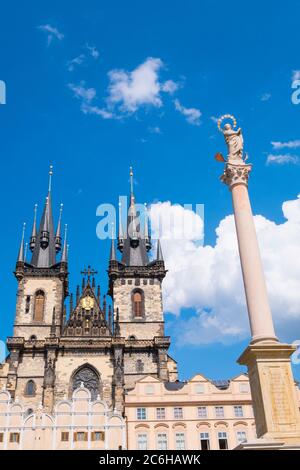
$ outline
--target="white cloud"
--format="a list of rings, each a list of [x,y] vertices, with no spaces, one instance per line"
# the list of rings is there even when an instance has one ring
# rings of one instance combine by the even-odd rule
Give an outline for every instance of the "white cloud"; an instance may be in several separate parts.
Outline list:
[[[162,106],[162,101],[160,95],[161,86],[160,86],[158,74],[163,65],[162,61],[160,59],[150,57],[144,62],[131,72],[123,70],[116,69],[109,72],[110,83],[108,88],[109,90],[108,104],[111,106],[118,106],[121,111],[132,113],[136,111],[139,106],[150,105],[157,107]]]
[[[50,25],[50,24],[47,24],[43,25],[37,26],[39,27],[37,28],[47,34],[47,42],[49,46],[50,44],[54,38],[61,41],[62,40],[64,39],[64,34],[60,32],[57,28]]]
[[[85,86],[85,82],[81,82],[79,85],[75,85],[71,83],[68,84],[68,86],[73,92],[75,97],[82,100],[83,102],[88,103],[92,101],[95,98],[96,94],[96,90],[93,88],[86,88]]]
[[[210,118],[213,122],[217,124],[219,119],[218,117],[212,116]]]
[[[174,99],[175,109],[185,116],[188,123],[199,126],[200,124],[200,118],[202,114],[199,109],[193,108],[187,108],[182,105],[181,104],[178,99]]]
[[[299,80],[300,80],[300,70],[293,70],[292,75],[292,81]]]
[[[113,113],[104,108],[101,108],[95,105],[90,105],[89,103],[83,102],[81,106],[81,109],[84,114],[94,114],[100,116],[104,119],[110,119],[117,118]]]
[[[89,53],[94,59],[98,59],[100,55],[100,54],[96,47],[92,45],[86,44],[86,47]]]
[[[261,101],[269,101],[271,97],[271,94],[269,93],[265,93],[261,96],[260,100],[261,98]]]
[[[272,141],[271,144],[274,149],[291,148],[299,148],[300,146],[300,140],[294,140],[285,142],[276,141]]]
[[[158,126],[149,126],[148,129],[149,132],[153,134],[160,134],[162,133],[160,127]]]
[[[76,65],[80,65],[84,62],[85,58],[85,56],[84,54],[80,54],[80,55],[71,60],[67,62],[67,67],[70,72],[73,71]]]
[[[269,154],[266,161],[267,165],[274,164],[278,165],[291,164],[298,164],[299,162],[299,157],[295,155],[287,154]]]
[[[172,95],[176,91],[178,90],[179,86],[177,83],[172,80],[166,80],[161,86],[162,91],[163,91]]]
[[[181,345],[189,344],[194,345],[217,342],[230,343],[242,340],[249,336],[249,326],[233,216],[226,216],[219,224],[216,230],[216,242],[214,246],[200,246],[197,240],[203,238],[203,227],[199,221],[199,216],[189,211],[190,220],[194,222],[197,229],[195,233],[183,239],[173,240],[168,237],[168,229],[163,229],[162,240],[162,248],[168,273],[163,284],[163,291],[165,311],[171,312],[178,316],[175,329],[177,343]],[[285,221],[279,225],[259,214],[254,217],[265,273],[271,307],[278,335],[283,339],[293,341],[299,330],[300,312],[300,291],[299,287],[300,271],[300,194],[297,199],[283,203],[282,208]],[[182,218],[176,216],[184,210],[165,202],[152,205],[154,211],[159,212],[165,217],[173,216],[174,223],[178,225],[181,230]],[[187,319],[179,314],[186,308],[194,309],[195,314]],[[158,232],[157,224],[154,219],[152,223],[154,232]]]

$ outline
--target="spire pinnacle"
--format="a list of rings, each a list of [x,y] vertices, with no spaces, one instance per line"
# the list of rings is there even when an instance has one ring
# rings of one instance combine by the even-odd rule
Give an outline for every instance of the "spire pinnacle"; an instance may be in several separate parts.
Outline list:
[[[118,249],[122,252],[124,245],[124,235],[122,219],[122,205],[120,201],[119,203],[119,217],[118,236]]]
[[[158,238],[157,245],[157,253],[156,260],[159,261],[164,261],[163,256],[162,250],[160,242],[160,241]]]
[[[115,239],[114,229],[114,225],[112,222],[111,227],[111,241],[110,258],[110,262],[113,261],[117,261],[116,256],[115,246],[115,242],[114,237]]]
[[[50,165],[49,172],[49,183],[48,190],[49,194],[51,192],[52,182],[53,169],[53,165]]]
[[[36,239],[37,233],[36,227],[37,209],[38,205],[36,204],[35,203],[34,210],[34,219],[33,223],[31,236],[30,239],[30,243],[29,248],[30,246],[30,251],[32,252],[34,248],[36,243]]]
[[[18,262],[24,262],[24,242],[25,232],[26,224],[24,221],[22,231],[22,237],[19,252],[18,258]]]
[[[57,229],[55,237],[55,245],[56,253],[58,253],[61,249],[61,223],[63,207],[63,205],[61,202],[60,207],[60,211],[59,216]]]
[[[133,183],[133,169],[131,165],[130,170],[130,191],[131,203],[134,202],[134,198]],[[133,198],[133,202],[132,200]]]
[[[67,236],[67,224],[65,224],[64,242],[62,254],[61,262],[67,263],[68,259],[68,253]]]
[[[151,242],[151,238],[149,234],[149,219],[148,212],[147,203],[144,203],[144,208],[145,206],[144,213],[144,235],[145,245],[148,252],[150,250],[152,246]]]

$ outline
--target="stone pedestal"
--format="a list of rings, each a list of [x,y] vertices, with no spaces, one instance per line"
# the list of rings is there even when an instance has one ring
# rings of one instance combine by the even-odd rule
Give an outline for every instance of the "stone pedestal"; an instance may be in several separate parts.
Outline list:
[[[257,434],[257,438],[261,438],[281,441],[287,444],[300,444],[300,417],[299,408],[293,376],[291,368],[290,357],[296,348],[287,344],[267,342],[250,344],[243,353],[238,360],[239,364],[246,365],[248,369]]]

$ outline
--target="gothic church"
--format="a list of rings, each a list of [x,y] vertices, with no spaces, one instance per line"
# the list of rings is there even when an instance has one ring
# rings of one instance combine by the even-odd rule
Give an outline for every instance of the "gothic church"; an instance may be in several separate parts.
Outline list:
[[[100,400],[107,409],[120,415],[124,412],[124,396],[141,377],[150,376],[165,381],[177,381],[177,364],[168,354],[170,338],[165,336],[162,297],[162,282],[166,274],[161,247],[158,241],[156,260],[150,261],[148,254],[152,244],[147,221],[143,228],[138,220],[131,173],[131,187],[126,228],[119,222],[117,246],[122,255],[120,262],[117,258],[115,242],[111,241],[108,271],[108,292],[111,302],[107,302],[105,295],[101,296],[100,287],[96,287],[95,272],[90,267],[82,272],[82,285],[77,287],[75,296],[69,292],[68,254],[66,230],[62,241],[62,210],[55,230],[52,211],[51,176],[50,170],[50,183],[45,205],[39,226],[36,219],[36,208],[29,246],[31,253],[31,261],[26,261],[24,233],[22,239],[15,270],[15,275],[18,285],[16,311],[13,335],[7,339],[8,356],[5,363],[0,366],[0,387],[8,392],[14,402],[21,402],[29,412],[40,408],[51,415],[59,401],[71,399],[75,391],[81,388],[89,391],[91,401]],[[65,301],[69,296],[68,309]]]

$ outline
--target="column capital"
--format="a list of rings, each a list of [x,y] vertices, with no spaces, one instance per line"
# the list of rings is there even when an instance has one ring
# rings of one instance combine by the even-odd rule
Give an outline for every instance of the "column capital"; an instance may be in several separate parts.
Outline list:
[[[228,186],[231,191],[232,187],[238,184],[242,184],[248,187],[248,182],[249,174],[252,168],[251,164],[240,163],[236,164],[227,162],[224,171],[220,178],[222,182]]]

